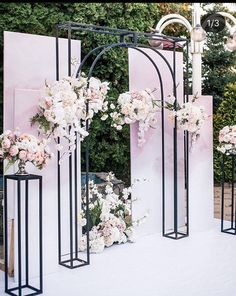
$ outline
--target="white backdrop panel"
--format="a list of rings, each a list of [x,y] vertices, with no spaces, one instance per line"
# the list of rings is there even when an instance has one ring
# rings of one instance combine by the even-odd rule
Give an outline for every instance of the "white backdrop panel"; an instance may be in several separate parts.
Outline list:
[[[8,32],[4,32],[4,129],[13,129],[18,126],[22,131],[37,134],[36,129],[30,126],[29,118],[35,113],[38,100],[40,96],[40,90],[45,86],[45,78],[49,83],[56,80],[56,71],[55,38],[51,37],[19,33]],[[30,173],[39,174],[43,176],[43,248],[44,274],[53,272],[58,269],[57,234],[57,156],[49,164],[45,170],[40,171],[29,164],[27,168]],[[37,244],[36,233],[37,224],[33,222],[30,228],[30,234],[33,239],[30,242],[30,259],[33,276],[37,276],[36,268],[37,266],[37,261],[34,256],[34,251]],[[60,39],[60,77],[67,75],[67,39]],[[37,209],[36,205],[37,199],[36,192],[37,188],[35,183],[31,189],[31,203],[30,220],[35,222]],[[77,58],[80,62],[80,41],[76,40],[72,40],[72,58]],[[63,196],[67,197],[66,193],[67,189],[66,185],[68,176],[67,171],[63,171],[62,176],[64,186],[62,186]],[[10,218],[14,218],[15,214],[13,200],[11,200]],[[12,173],[16,171],[16,167],[10,169],[7,173]],[[78,180],[80,185],[80,168],[78,168]],[[17,239],[15,242],[15,251],[17,247]],[[18,255],[15,252],[15,263]],[[80,187],[78,187],[78,193],[80,193]],[[52,150],[55,152],[52,144]],[[65,200],[62,202],[62,206]]]
[[[162,171],[161,164],[162,160],[161,141],[161,114],[159,111],[158,118],[158,125],[156,129],[150,129],[146,134],[146,142],[140,149],[137,145],[137,124],[131,126],[131,176],[132,182],[136,179],[142,179],[147,177],[148,181],[137,183],[134,188],[133,194],[141,200],[133,204],[133,217],[137,218],[143,215],[146,210],[150,211],[149,217],[144,224],[139,227],[138,231],[139,235],[145,235],[160,232],[162,228]],[[158,90],[154,93],[156,98],[160,100],[160,82],[155,69],[150,61],[141,53],[133,49],[129,49],[129,90],[139,90],[147,88]],[[165,187],[166,195],[166,229],[171,228],[173,224],[173,134],[173,127],[170,123],[167,117],[168,112],[165,112],[165,177],[166,183]],[[178,195],[180,196],[178,208],[179,212],[179,224],[184,225],[184,180],[183,137],[182,133],[178,133]],[[153,60],[159,69],[163,85],[165,100],[168,95],[173,94],[173,82],[170,71],[162,58],[150,49],[143,49]],[[183,102],[183,54],[177,51],[176,56],[176,74],[177,96],[179,103]],[[172,69],[173,67],[173,52],[161,50],[160,51],[168,61]]]

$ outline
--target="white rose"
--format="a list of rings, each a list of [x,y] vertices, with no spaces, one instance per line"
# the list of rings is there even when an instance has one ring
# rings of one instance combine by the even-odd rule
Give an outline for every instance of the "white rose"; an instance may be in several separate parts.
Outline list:
[[[108,117],[107,113],[106,115],[105,113],[101,118],[102,121],[105,121]]]
[[[97,239],[90,241],[90,249],[91,253],[99,253],[103,252],[104,248],[105,248],[105,244],[104,239],[103,237],[98,237]]]
[[[95,89],[95,90],[99,90],[99,89],[101,85],[101,81],[99,79],[92,77],[91,77],[89,81],[89,87]]]

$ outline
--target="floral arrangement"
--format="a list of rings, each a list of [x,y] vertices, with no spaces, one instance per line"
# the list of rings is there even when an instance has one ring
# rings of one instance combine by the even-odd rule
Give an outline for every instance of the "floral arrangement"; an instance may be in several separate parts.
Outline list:
[[[95,113],[101,110],[105,111],[107,107],[107,102],[105,102],[106,96],[109,89],[108,82],[101,82],[99,79],[92,77],[88,80],[83,74],[78,79],[73,77],[66,77],[49,85],[46,82],[46,85],[43,96],[39,102],[39,109],[37,113],[31,120],[32,125],[37,123],[38,125],[39,132],[44,134],[48,137],[53,137],[56,142],[58,137],[67,139],[69,148],[64,153],[69,153],[75,149],[76,137],[77,132],[80,136],[81,141],[89,134],[85,127],[85,122],[87,119],[91,121]],[[64,148],[61,144],[57,144],[56,147],[60,152]],[[86,103],[89,102],[89,109],[86,111]]]
[[[220,130],[219,135],[219,145],[216,149],[224,154],[228,155],[232,154],[236,154],[236,125],[232,125],[234,126],[226,126],[222,129]]]
[[[130,124],[138,122],[138,146],[141,147],[145,142],[145,133],[150,127],[154,128],[157,122],[156,116],[159,109],[157,101],[153,95],[153,93],[149,88],[144,90],[127,92],[120,94],[118,98],[117,105],[111,104],[110,107],[112,110],[116,109],[118,111],[111,111],[110,116],[112,119],[112,126],[116,128],[117,130],[121,130],[124,124]],[[107,117],[106,114],[102,118],[104,121]]]
[[[207,115],[203,106],[197,106],[193,104],[198,98],[197,96],[194,96],[192,100],[181,105],[177,102],[176,101],[175,97],[170,95],[167,102],[165,108],[171,111],[169,115],[170,120],[174,123],[176,117],[177,123],[177,127],[181,129],[185,130],[189,132],[191,137],[191,144],[195,143],[197,139],[200,135],[200,130],[203,124],[207,117]]]
[[[50,152],[49,148],[47,144],[48,141],[45,139],[40,140],[32,135],[24,133],[19,133],[21,132],[17,129],[14,131],[8,130],[4,132],[4,133],[0,135],[0,158],[8,160],[8,164],[6,169],[17,161],[20,160],[26,162],[30,162],[34,164],[37,168],[41,169],[47,165],[49,159],[53,156]]]
[[[89,243],[91,253],[98,253],[103,251],[105,247],[109,247],[116,243],[118,244],[135,241],[135,234],[134,227],[140,225],[148,215],[146,214],[141,218],[135,221],[132,220],[131,213],[131,205],[132,201],[130,196],[132,191],[131,187],[122,189],[124,190],[120,193],[115,193],[112,182],[114,175],[113,173],[108,173],[107,182],[104,193],[100,193],[96,185],[91,181],[89,181],[89,222],[88,220],[90,242]],[[85,226],[87,222],[86,217],[86,212],[85,195],[82,198],[82,210],[80,214],[80,223],[83,227],[83,235],[80,241],[80,251],[85,251],[87,248],[87,239]]]

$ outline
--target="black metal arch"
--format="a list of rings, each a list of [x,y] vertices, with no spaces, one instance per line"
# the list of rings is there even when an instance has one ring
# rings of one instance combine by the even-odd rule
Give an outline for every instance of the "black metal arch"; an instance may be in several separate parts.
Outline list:
[[[159,55],[167,66],[171,76],[173,85],[173,93],[176,98],[175,103],[175,109],[177,105],[176,78],[176,73],[175,69],[176,63],[176,41],[183,41],[188,44],[187,39],[166,36],[166,38],[161,36],[153,38],[151,33],[136,32],[128,30],[123,30],[104,27],[91,25],[68,22],[69,23],[58,25],[56,29],[56,77],[59,81],[59,52],[58,29],[66,29],[68,33],[68,75],[71,75],[71,30],[77,30],[101,34],[107,34],[119,37],[120,42],[99,46],[91,50],[83,59],[76,73],[77,78],[80,74],[81,70],[88,59],[95,52],[100,51],[90,66],[88,76],[88,82],[91,77],[94,69],[101,57],[109,50],[119,47],[130,48],[138,51],[144,55],[151,62],[155,69],[160,83],[162,108],[164,105],[164,95],[163,82],[160,70],[153,60],[143,49],[147,48]],[[87,260],[82,260],[78,258],[76,209],[77,207],[76,197],[77,193],[77,181],[75,181],[77,177],[77,149],[73,155],[74,165],[74,172],[72,168],[72,157],[69,158],[69,193],[70,215],[70,245],[69,260],[63,260],[61,252],[61,235],[60,200],[61,196],[60,191],[61,182],[60,167],[58,164],[58,237],[59,241],[58,248],[59,252],[58,256],[59,260],[59,264],[69,268],[75,268],[81,266],[90,264],[88,222],[87,225]],[[174,164],[174,223],[173,232],[166,233],[165,226],[165,153],[164,120],[164,110],[163,107],[161,111],[162,139],[162,197],[163,205],[162,209],[163,217],[162,221],[163,223],[162,228],[163,236],[174,239],[178,239],[188,236],[189,229],[188,220],[188,152],[188,134],[184,133],[184,156],[186,160],[186,171],[187,175],[185,184],[187,192],[187,222],[186,224],[187,228],[186,233],[179,231],[178,224],[178,214],[177,165],[177,121],[175,118],[175,125],[173,130]],[[172,66],[163,54],[159,51],[147,45],[139,43],[141,37],[147,40],[153,39],[167,40],[173,43],[173,62]],[[88,196],[89,172],[89,137],[86,137],[86,155],[85,159],[86,165],[86,198],[87,208],[86,215],[88,219],[89,207],[88,209],[89,200]],[[130,37],[131,41],[128,43],[124,41],[125,37]],[[89,121],[87,118],[86,123],[86,130],[89,130]],[[89,112],[89,101],[86,104],[86,111]],[[72,189],[72,176],[74,181],[74,192]],[[72,213],[72,208],[73,204],[75,208],[74,215]],[[60,152],[58,152],[58,157],[60,156]],[[71,246],[75,243],[75,247]],[[72,200],[73,196],[74,202]],[[72,220],[74,225],[72,225]]]
[[[82,68],[86,61],[89,57],[93,53],[100,49],[103,49],[95,59],[90,67],[88,77],[88,81],[92,77],[92,73],[96,65],[99,60],[108,50],[113,49],[119,47],[130,48],[136,50],[140,52],[151,62],[155,69],[157,73],[159,80],[161,92],[161,106],[162,106],[161,110],[162,140],[162,194],[163,212],[165,208],[164,206],[165,202],[165,153],[164,122],[164,97],[163,82],[161,76],[160,70],[159,69],[153,60],[149,55],[138,47],[142,45],[135,45],[131,43],[130,44],[124,43],[119,43],[115,44],[112,44],[100,46],[90,51],[83,59],[81,63],[79,68],[78,68],[76,76],[78,77],[79,73],[82,69]],[[163,55],[152,48],[147,46],[141,46],[144,48],[148,48],[152,50],[161,56],[167,65],[172,77],[174,89],[176,88],[176,83],[174,77],[174,73],[168,61]],[[89,178],[88,180],[89,166],[89,136],[86,139],[86,187],[88,186]],[[165,214],[163,213],[162,227],[162,232],[165,236]],[[89,128],[88,119],[86,122],[86,131]],[[89,102],[87,102],[86,107],[87,113],[89,109]],[[88,194],[87,190],[85,194]],[[176,92],[175,93],[176,96]]]
[[[138,44],[121,42],[120,43],[116,43],[116,45],[121,45],[119,46],[122,47],[127,47],[131,48],[132,45],[132,48],[136,47],[145,48],[149,49],[153,51],[157,54],[163,59],[169,70],[173,80],[173,86],[174,92],[176,89],[176,84],[174,75],[174,71],[172,69],[170,64],[164,55],[158,51],[154,48],[153,47],[142,44],[136,43]],[[79,73],[82,69],[85,63],[90,56],[97,51],[101,49],[110,49],[110,47],[111,45],[115,45],[114,43],[106,45],[99,46],[91,50],[83,59],[77,71],[76,76],[77,78],[79,75]],[[128,46],[125,46],[126,45]]]

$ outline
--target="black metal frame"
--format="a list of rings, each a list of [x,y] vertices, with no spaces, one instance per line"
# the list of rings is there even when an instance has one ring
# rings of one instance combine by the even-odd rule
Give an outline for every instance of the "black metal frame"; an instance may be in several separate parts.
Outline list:
[[[105,34],[117,37],[117,43],[107,44],[97,47],[90,51],[82,60],[77,73],[78,78],[82,69],[87,60],[93,53],[98,52],[98,53],[91,66],[88,75],[88,80],[91,78],[94,68],[101,57],[109,50],[118,47],[131,48],[140,52],[150,61],[155,68],[160,85],[161,93],[161,102],[163,107],[165,105],[163,83],[160,70],[156,65],[152,58],[141,49],[147,48],[153,51],[162,58],[168,68],[172,78],[173,86],[173,93],[176,97],[175,109],[177,105],[176,76],[175,66],[176,60],[176,42],[184,42],[187,49],[187,59],[186,70],[188,74],[188,50],[189,42],[187,39],[148,33],[120,29],[70,22],[56,25],[56,77],[59,81],[59,30],[66,30],[68,41],[68,75],[71,75],[71,38],[72,30],[78,31],[82,31],[100,34]],[[185,179],[186,201],[186,233],[179,231],[178,220],[178,189],[177,170],[178,166],[177,159],[178,155],[177,146],[177,123],[175,119],[173,142],[174,160],[174,213],[173,211],[174,222],[173,231],[170,232],[166,231],[165,222],[166,218],[165,211],[165,134],[164,116],[165,116],[164,108],[162,108],[161,115],[162,133],[161,131],[162,145],[162,195],[163,209],[162,230],[163,236],[174,239],[178,239],[188,236],[189,232],[189,211],[188,207],[189,191],[189,164],[188,133],[184,131],[184,155]],[[89,229],[87,223],[87,260],[82,260],[78,258],[77,225],[76,227],[77,219],[77,185],[75,180],[77,180],[77,168],[76,149],[74,154],[74,176],[72,176],[72,154],[69,159],[69,184],[70,192],[69,196],[70,210],[70,241],[69,260],[63,260],[63,256],[61,252],[61,209],[60,202],[61,198],[60,194],[61,182],[60,165],[58,164],[58,256],[59,264],[69,268],[74,268],[90,264],[89,243]],[[161,52],[150,46],[142,43],[142,41],[155,40],[168,41],[173,44],[173,65],[171,65]],[[89,172],[89,136],[85,138],[86,144],[85,158],[86,164],[86,197],[87,211],[86,216],[88,222],[89,200],[88,196]],[[74,200],[75,209],[74,216],[75,221],[73,221],[73,208],[72,177],[73,177],[75,189]],[[188,85],[185,89],[184,102],[188,100]],[[88,119],[86,122],[86,130],[90,129]],[[87,113],[89,108],[89,102],[87,102],[86,107]],[[58,159],[60,159],[60,152],[58,152]],[[185,85],[188,84],[188,76]]]
[[[235,195],[234,185],[236,181],[235,178],[235,161],[236,155],[232,154],[228,156],[224,154],[223,156],[222,163],[222,187],[221,206],[221,232],[229,234],[236,235],[236,199],[234,195]],[[230,227],[225,228],[224,225],[224,220],[225,200],[225,163],[227,159],[227,157],[232,159],[231,160],[231,206],[230,223]]]
[[[5,231],[4,235],[5,255],[5,293],[12,295],[20,296],[25,295],[38,295],[43,293],[43,275],[42,234],[42,176],[36,175],[5,175],[4,178],[4,227]],[[29,283],[30,279],[29,270],[29,217],[29,181],[31,181],[38,180],[39,188],[39,289],[33,286]],[[8,197],[7,193],[8,185],[8,180],[12,180],[17,182],[17,198],[16,202],[17,206],[17,216],[18,248],[18,269],[13,269],[18,271],[18,285],[13,288],[9,288],[8,277]],[[22,238],[21,234],[22,226],[21,219],[22,215],[21,210],[22,199],[21,192],[21,185],[24,181],[25,183],[25,238],[25,284],[23,284],[22,275]],[[27,294],[23,293],[24,289],[30,289],[33,293]],[[17,291],[17,294],[13,293]]]

